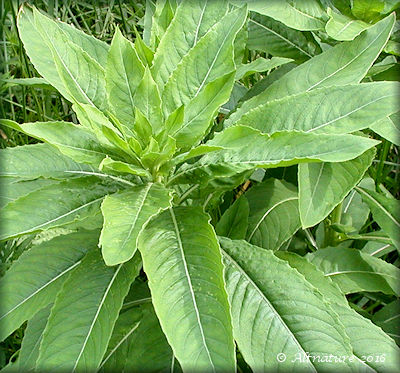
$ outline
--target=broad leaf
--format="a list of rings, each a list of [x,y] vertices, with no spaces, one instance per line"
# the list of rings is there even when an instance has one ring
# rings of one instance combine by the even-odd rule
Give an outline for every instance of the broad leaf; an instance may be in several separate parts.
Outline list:
[[[235,201],[224,213],[219,221],[216,226],[216,233],[221,236],[227,237],[233,239],[245,239],[247,228],[248,230],[249,205],[248,201],[246,197],[242,196]]]
[[[400,113],[398,112],[389,117],[381,120],[369,126],[369,128],[387,140],[400,147]]]
[[[250,207],[249,222],[247,231],[246,240],[253,244],[267,249],[276,250],[296,232],[301,226],[300,222],[298,204],[298,195],[297,188],[287,182],[274,179],[270,179],[251,188],[245,195]]]
[[[98,250],[92,250],[85,257],[65,282],[55,301],[49,320],[46,326],[40,346],[40,351],[36,367],[39,371],[48,370],[78,370],[84,372],[92,372],[98,368],[106,351],[112,332],[124,299],[131,284],[140,271],[141,265],[140,257],[136,256],[129,262],[112,268],[106,267]]]
[[[104,260],[107,265],[114,265],[123,263],[132,258],[137,249],[138,236],[150,219],[161,211],[171,206],[172,197],[170,191],[158,184],[149,183],[149,184],[135,187],[119,193],[106,196],[101,206],[104,219],[104,224],[99,244],[102,248],[102,253]]]
[[[235,371],[234,347],[228,301],[223,280],[223,270],[217,238],[211,226],[208,222],[209,217],[198,208],[190,207],[178,207],[163,212],[148,224],[139,238],[139,247],[143,260],[144,269],[148,277],[154,307],[165,335],[184,371]]]
[[[35,246],[25,252],[21,256],[10,268],[0,282],[0,292],[2,301],[0,307],[0,339],[2,340],[20,326],[25,320],[29,319],[39,310],[53,301],[62,284],[73,269],[79,265],[80,261],[89,249],[97,247],[98,232],[88,231],[83,231],[57,237],[51,240]]]
[[[343,363],[312,360],[299,361],[296,357],[303,356],[307,352],[311,355],[327,356],[333,352],[339,355],[350,356],[352,352],[345,330],[337,315],[319,292],[301,275],[284,261],[277,258],[272,251],[259,248],[244,241],[232,241],[225,238],[220,238],[225,268],[225,275],[232,313],[234,337],[245,360],[254,371],[293,371],[302,370],[315,371],[335,369],[349,370],[348,361]],[[285,354],[281,361],[279,354]]]
[[[300,217],[303,228],[311,227],[317,224],[325,218],[346,196],[360,181],[371,164],[375,156],[375,149],[370,149],[359,157],[345,162],[329,163],[324,162],[311,164],[300,164],[298,172],[299,190],[299,201]]]
[[[356,292],[365,291],[375,292],[380,291],[386,294],[390,294],[399,295],[400,289],[399,285],[400,271],[397,267],[382,260],[363,253],[359,250],[353,249],[334,247],[321,249],[313,253],[307,254],[307,258],[318,268],[323,271],[326,277],[330,277],[333,282],[337,283],[342,291],[347,294]]]

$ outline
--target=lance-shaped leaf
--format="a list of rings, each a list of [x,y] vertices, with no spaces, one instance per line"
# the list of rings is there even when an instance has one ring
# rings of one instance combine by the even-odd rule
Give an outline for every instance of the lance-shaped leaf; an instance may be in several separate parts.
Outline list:
[[[71,176],[67,171],[85,171],[89,172],[94,170],[90,166],[78,163],[56,151],[53,147],[47,144],[34,144],[30,145],[19,146],[10,148],[0,149],[0,157],[2,161],[2,166],[0,172],[0,176],[7,176],[17,177],[23,180],[31,180],[39,177],[52,178],[67,178]]]
[[[107,94],[111,109],[120,121],[128,124],[132,128],[134,121],[134,95],[137,87],[142,79],[144,72],[144,67],[132,43],[123,36],[118,27],[113,37],[110,50],[107,57],[107,63],[105,75]]]
[[[225,0],[217,2],[208,0],[194,0],[190,1],[182,2],[178,8],[170,25],[161,39],[154,57],[152,71],[159,88],[161,92],[169,77],[182,59],[197,43],[226,13],[228,9],[228,2]]]
[[[364,365],[364,370],[369,371],[368,366],[377,371],[395,371],[398,364],[398,358],[400,350],[394,341],[368,319],[363,317],[349,306],[345,297],[336,284],[335,284],[319,270],[305,258],[290,252],[278,251],[274,255],[288,262],[290,266],[294,268],[304,276],[306,280],[316,287],[330,303],[332,308],[338,315],[345,328],[347,334],[354,351],[354,355],[358,358],[360,365],[360,369]],[[374,358],[364,358],[370,356]],[[380,358],[384,355],[384,359]]]
[[[248,113],[242,116],[236,124],[243,124],[256,128],[265,133],[287,130],[297,130],[306,132],[325,133],[349,133],[366,128],[372,124],[398,111],[398,103],[400,99],[400,82],[375,82],[362,84],[321,88],[276,100],[270,101],[255,108]],[[304,110],[305,106],[309,109]]]
[[[0,339],[2,340],[15,330],[25,321],[30,318],[39,310],[53,301],[62,284],[71,271],[76,267],[89,249],[97,247],[98,231],[82,231],[57,237],[51,240],[32,247],[31,249],[23,253],[19,259],[15,262],[0,281],[0,292],[2,301],[0,307]]]
[[[227,14],[216,24],[211,29],[190,51],[182,60],[169,79],[162,94],[164,115],[168,115],[182,105],[186,105],[191,100],[197,96],[206,84],[234,70],[233,51],[233,41],[236,35],[243,25],[247,12],[245,8],[241,8]]]
[[[360,181],[371,164],[375,156],[375,149],[370,149],[359,157],[345,162],[330,163],[324,162],[316,164],[300,164],[298,172],[299,190],[299,201],[300,217],[303,228],[311,227],[317,224],[325,218],[346,196]]]
[[[265,250],[244,241],[234,241],[224,238],[220,238],[225,269],[225,276],[233,320],[234,337],[245,360],[254,371],[291,371],[300,370],[316,371],[342,368],[346,370],[348,362],[341,363],[308,360],[300,362],[296,357],[302,356],[306,353],[322,356],[332,354],[350,356],[352,351],[343,326],[338,317],[329,304],[317,290],[301,275],[284,261],[277,258],[271,250]]]
[[[380,291],[386,294],[399,295],[400,289],[399,283],[400,277],[400,270],[395,266],[380,259],[364,253],[356,249],[333,247],[319,250],[313,253],[307,254],[307,258],[322,271],[323,271],[326,277],[330,277],[332,281],[338,284],[341,290],[345,293],[351,293],[365,291],[375,292]]]
[[[276,250],[296,232],[301,226],[298,207],[298,195],[297,188],[287,182],[274,179],[270,179],[251,188],[245,195],[250,207],[249,219],[249,223],[247,231],[246,240],[258,246],[268,249]]]
[[[77,162],[91,164],[97,168],[102,159],[112,152],[112,150],[102,147],[98,142],[95,136],[89,131],[82,126],[74,125],[73,123],[60,121],[54,122],[43,122],[25,123],[21,126],[16,122],[9,120],[0,120],[0,124],[10,127],[55,146],[59,151]]]
[[[235,79],[238,80],[253,74],[256,72],[264,72],[272,70],[272,69],[282,65],[294,61],[291,59],[279,57],[272,57],[271,59],[267,59],[260,57],[249,63],[239,65],[236,72]]]
[[[232,126],[217,134],[207,145],[223,146],[224,149],[207,154],[194,164],[182,166],[175,175],[171,178],[170,183],[189,183],[196,176],[198,183],[207,183],[210,179],[220,177],[228,177],[258,167],[268,168],[292,165],[303,162],[318,161],[338,162],[353,159],[378,143],[374,140],[354,135],[333,135],[293,132],[277,132],[271,135],[261,133],[257,130],[244,126]]]
[[[317,45],[312,43],[308,40],[303,32],[295,30],[271,18],[256,13],[252,13],[248,23],[249,35],[247,45],[248,49],[262,51],[272,55],[281,57],[292,58],[299,62],[303,62],[312,57],[320,51]]]
[[[384,195],[368,189],[357,187],[356,190],[361,195],[364,202],[367,203],[370,208],[374,218],[384,231],[391,239],[399,251],[400,249],[399,229],[400,227],[400,205],[399,201],[393,198],[389,198]]]
[[[183,370],[196,371],[235,371],[235,358],[228,299],[225,290],[222,265],[217,238],[211,226],[208,222],[209,218],[200,208],[190,207],[178,207],[163,212],[150,222],[139,237],[139,249],[142,254],[144,269],[148,277],[154,307],[162,328]]]
[[[246,197],[242,196],[235,201],[224,213],[219,221],[216,226],[216,233],[221,236],[227,237],[233,239],[245,239],[246,233],[248,226],[249,209],[249,205],[248,201]]]
[[[8,204],[2,211],[2,222],[0,230],[0,239],[2,240],[30,233],[38,232],[53,227],[60,226],[74,222],[83,220],[87,217],[97,213],[100,208],[101,201],[106,194],[115,192],[118,188],[112,184],[102,184],[97,177],[91,177],[78,178],[64,181],[60,183],[48,185],[16,200]],[[32,211],[36,212],[32,215]],[[29,220],[26,216],[30,216]]]
[[[241,116],[259,105],[272,100],[277,99],[318,88],[359,83],[365,75],[374,61],[380,53],[385,45],[389,37],[393,27],[395,19],[394,15],[390,15],[373,26],[366,30],[352,41],[341,43],[314,57],[289,72],[269,86],[268,89],[246,101],[236,112],[231,115],[228,121],[231,124],[237,122]]]
[[[387,140],[400,147],[400,113],[398,112],[389,117],[381,120],[369,126],[370,129]]]
[[[376,313],[374,314],[373,318],[373,322],[380,326],[382,329],[398,343],[400,342],[400,326],[398,322],[398,318],[400,317],[400,300],[396,300],[386,305]]]
[[[36,367],[39,371],[53,371],[57,370],[70,371],[93,372],[98,368],[106,351],[112,332],[123,302],[131,284],[140,271],[141,265],[140,255],[135,256],[130,262],[114,267],[107,267],[104,263],[99,250],[92,250],[85,257],[64,283],[62,289],[58,293],[42,338],[39,355]]]
[[[151,177],[151,175],[148,171],[143,168],[139,167],[135,165],[119,161],[116,161],[106,156],[102,161],[99,166],[99,170],[111,173],[115,173],[117,174],[122,173],[126,173],[146,177]]]
[[[112,337],[102,364],[104,372],[113,371],[168,371],[172,373],[175,371],[179,363],[175,359],[172,350],[167,341],[153,308],[152,304],[148,303],[122,313],[119,317],[115,326]]]
[[[101,206],[104,219],[104,224],[99,243],[102,248],[102,255],[107,265],[114,265],[125,262],[133,257],[137,249],[138,236],[150,219],[161,211],[171,206],[172,197],[170,192],[161,185],[150,183],[146,185],[134,187],[116,194],[106,196]]]

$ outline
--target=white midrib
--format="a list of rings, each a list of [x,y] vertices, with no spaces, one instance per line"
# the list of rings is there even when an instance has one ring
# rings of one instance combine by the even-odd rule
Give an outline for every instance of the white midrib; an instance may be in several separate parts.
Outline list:
[[[66,269],[37,289],[27,297],[25,298],[19,303],[6,313],[0,317],[0,320],[7,316],[19,307],[21,306],[41,291],[52,284],[54,282],[65,274],[73,269],[81,263],[80,259],[79,261],[75,263]]]
[[[275,308],[266,297],[255,283],[243,269],[226,251],[221,248],[222,253],[228,260],[240,273],[251,285],[259,295],[265,302],[269,307],[272,312],[280,322],[283,326],[292,340],[293,340],[295,344],[299,349],[301,351],[306,355],[306,352],[301,345],[294,334],[287,325],[282,318]],[[314,366],[310,361],[311,366],[313,367],[313,371],[317,372]]]
[[[377,254],[387,248],[391,246],[390,244],[387,244],[371,253],[369,254],[372,256],[376,255]]]
[[[350,273],[359,274],[359,273],[368,274],[379,275],[383,277],[388,277],[398,280],[398,278],[395,278],[397,277],[386,273],[382,273],[371,270],[370,271],[364,270],[341,270],[343,271],[338,271],[325,274],[324,275],[325,277],[338,275],[345,274],[352,274]]]
[[[344,25],[346,26],[341,27],[343,28],[339,30],[336,34],[337,37],[339,35],[343,32],[353,23],[356,21],[354,20],[352,20],[346,24]]]
[[[321,165],[319,173],[316,181],[314,185],[315,185],[313,192],[312,190],[311,198],[310,198],[308,207],[306,212],[304,216],[305,218],[308,217],[309,212],[311,208],[312,202],[318,186],[318,184],[322,175],[322,173],[325,163],[322,162]]]
[[[73,367],[72,372],[73,373],[76,369],[79,362],[82,356],[93,329],[96,323],[102,308],[104,304],[112,286],[123,264],[120,264],[114,273],[107,287],[98,307],[93,319],[80,351]]]
[[[205,11],[205,9],[207,5],[208,0],[205,0],[204,3],[200,16],[198,24],[195,32],[195,36],[193,44],[193,46],[197,44],[198,35],[199,31],[203,18]]]
[[[248,239],[248,241],[250,241],[262,222],[264,221],[271,211],[273,211],[275,208],[284,203],[293,200],[298,200],[298,197],[291,197],[287,198],[278,202],[265,212],[261,218],[258,222],[253,230],[250,235]]]
[[[396,226],[400,228],[400,224],[378,201],[363,190],[360,188],[356,186],[355,189],[360,193],[361,193],[374,202],[385,214],[386,215],[394,222]]]
[[[177,237],[178,245],[181,255],[186,277],[189,287],[190,293],[192,300],[199,328],[205,350],[211,364],[214,373],[216,369],[211,358],[210,352],[207,345],[206,341],[205,336],[201,322],[200,316],[191,280],[186,261],[180,234],[175,215],[172,208],[169,209],[173,223],[175,231]]]
[[[303,49],[299,46],[295,44],[291,41],[273,30],[262,24],[250,18],[249,21],[252,22],[262,28],[263,28],[269,32],[270,32],[283,40],[287,43],[300,51],[309,57],[313,57],[312,55]]]

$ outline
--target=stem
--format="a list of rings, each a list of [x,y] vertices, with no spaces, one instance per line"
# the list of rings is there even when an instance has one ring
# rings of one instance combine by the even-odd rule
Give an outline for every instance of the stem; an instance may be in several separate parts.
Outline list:
[[[326,232],[324,243],[324,247],[331,246],[335,246],[336,244],[339,240],[339,233],[335,231],[332,227],[328,226]],[[337,224],[339,224],[341,220],[342,208],[342,203],[341,203],[335,207],[331,214],[330,225]]]
[[[386,160],[390,149],[390,142],[386,140],[384,140],[383,147],[379,159],[379,163],[376,172],[375,182],[377,191],[379,192],[379,186],[381,182],[383,175],[383,171],[385,163]]]

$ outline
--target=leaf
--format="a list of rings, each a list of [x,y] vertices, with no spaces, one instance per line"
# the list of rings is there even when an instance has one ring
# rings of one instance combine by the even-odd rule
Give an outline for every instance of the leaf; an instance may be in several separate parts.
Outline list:
[[[295,358],[306,354],[324,356],[333,353],[346,356],[353,354],[343,326],[337,315],[319,292],[301,275],[284,261],[277,258],[272,251],[259,248],[244,241],[234,241],[224,238],[220,238],[225,269],[225,276],[233,320],[234,336],[242,355],[253,371],[301,370],[316,371],[334,369],[349,369],[348,361],[340,363],[306,360],[301,362]],[[286,355],[286,360],[278,360],[281,352]]]
[[[400,300],[396,300],[386,305],[373,315],[373,322],[378,325],[391,337],[399,344],[400,338],[400,327],[398,321],[399,316],[400,317]]]
[[[329,7],[327,11],[330,18],[325,26],[325,30],[328,35],[332,38],[336,40],[342,41],[346,41],[353,40],[357,36],[363,31],[371,26],[370,25],[360,20],[354,19],[333,11]]]
[[[158,184],[150,183],[146,185],[134,187],[122,192],[107,196],[102,203],[101,209],[104,217],[104,224],[99,243],[102,248],[102,253],[105,263],[110,266],[123,263],[132,258],[137,249],[138,237],[140,233],[153,216],[157,215],[161,211],[171,206],[172,199],[171,192]]]
[[[325,87],[267,102],[258,106],[242,116],[236,124],[243,124],[255,128],[265,133],[287,130],[297,130],[306,132],[327,133],[349,133],[366,128],[371,124],[398,111],[398,103],[400,99],[400,82],[375,82],[369,83],[330,87]]]
[[[330,87],[337,85],[355,84],[360,82],[384,47],[392,31],[395,19],[394,15],[390,15],[365,31],[352,41],[341,43],[316,56],[290,71],[281,78],[277,80],[261,93],[248,100],[234,113],[230,117],[225,125],[231,124],[237,122],[241,116],[250,110],[268,101],[281,98],[303,92],[312,90],[317,88]]]
[[[92,133],[81,126],[75,125],[69,122],[58,121],[54,122],[43,122],[25,123],[21,125],[11,120],[1,119],[0,124],[13,128],[30,136],[48,143],[54,146],[63,154],[71,158],[77,162],[90,164],[97,168],[103,158],[112,151],[101,146],[98,142],[96,138]]]
[[[377,371],[385,371],[396,370],[398,355],[400,351],[392,339],[387,336],[380,328],[375,325],[368,319],[362,316],[349,306],[345,297],[341,292],[338,286],[334,283],[312,264],[308,262],[305,258],[290,252],[277,251],[275,255],[288,262],[291,267],[294,268],[304,276],[306,280],[316,287],[330,303],[332,308],[338,315],[345,328],[346,332],[350,339],[355,355],[361,363],[359,369],[369,371],[368,366]]]
[[[24,252],[0,280],[0,292],[2,301],[0,307],[0,339],[2,340],[9,335],[25,321],[33,317],[36,312],[53,301],[62,284],[71,271],[79,264],[82,258],[90,248],[96,247],[98,236],[94,231],[83,231],[55,237],[51,240],[32,247],[30,250]]]
[[[343,223],[354,227],[355,231],[359,231],[363,226],[367,220],[370,212],[368,205],[362,202],[361,196],[357,193],[355,189],[353,189],[343,201],[341,221]]]
[[[282,65],[294,61],[291,59],[279,57],[272,57],[271,59],[267,59],[260,57],[249,63],[238,66],[236,72],[235,79],[238,80],[253,74],[256,72],[263,72],[272,70],[272,69]]]
[[[88,177],[66,180],[59,183],[45,186],[10,203],[2,210],[2,221],[0,233],[0,240],[8,239],[31,233],[38,232],[52,227],[56,227],[83,220],[95,214],[100,208],[100,204],[105,195],[117,191],[116,186],[111,184],[102,184],[97,177],[90,176]],[[29,215],[29,219],[25,218]]]
[[[302,1],[280,0],[271,0],[267,2],[262,2],[258,0],[247,0],[246,2],[250,11],[253,11],[272,18],[283,23],[287,26],[297,30],[303,30],[301,31],[323,29],[324,25],[325,12],[319,1],[315,0]],[[235,0],[231,3],[237,4],[241,4],[242,2]]]
[[[337,162],[355,158],[377,143],[373,140],[353,135],[333,135],[292,132],[278,132],[271,135],[261,133],[257,130],[244,126],[230,127],[219,133],[213,139],[205,144],[212,146],[220,146],[227,148],[207,154],[195,163],[182,166],[170,180],[168,184],[177,183],[192,183],[193,177],[200,183],[206,183],[210,179],[220,177],[228,177],[258,167],[270,168],[291,165],[306,161],[328,161]],[[247,144],[252,144],[251,148]]]
[[[158,47],[160,40],[170,24],[174,16],[174,9],[176,8],[176,4],[175,0],[161,0],[155,2],[154,6],[154,10],[152,13],[151,31],[150,38],[149,46],[154,50]]]
[[[154,133],[156,134],[160,132],[162,128],[163,120],[163,115],[161,111],[161,101],[159,92],[157,86],[152,77],[149,69],[146,67],[143,78],[137,88],[134,99],[135,104],[138,110],[142,111],[141,112],[151,125]]]
[[[287,182],[274,179],[270,179],[262,183],[253,186],[245,195],[250,207],[249,222],[246,236],[246,240],[253,244],[266,249],[277,250],[286,241],[295,234],[301,225],[299,216],[297,188]]]
[[[107,64],[105,72],[106,85],[108,100],[111,108],[117,118],[128,125],[128,127],[132,127],[134,122],[134,111],[135,103],[134,98],[135,92],[144,74],[144,67],[132,43],[123,36],[117,27],[112,41],[110,50],[107,57]]]
[[[106,267],[101,257],[99,250],[92,250],[85,257],[65,282],[61,290],[58,294],[53,307],[41,341],[39,357],[37,361],[36,369],[40,371],[47,370],[66,370],[92,372],[98,368],[106,351],[112,332],[124,299],[132,282],[139,273],[141,266],[140,256],[136,256],[130,262],[114,267]]]
[[[2,81],[8,83],[7,85],[12,86],[20,86],[18,85],[27,86],[34,86],[34,87],[51,89],[53,88],[45,79],[36,77],[31,77],[33,78],[15,78],[7,79],[1,78],[0,81]]]
[[[157,317],[151,304],[144,304],[139,307],[136,307],[121,314],[114,329],[112,338],[103,362],[105,372],[118,370],[119,371],[165,371],[174,372],[174,366],[179,364],[175,359],[171,348],[168,343],[162,331]]]
[[[186,2],[182,2],[179,6],[170,25],[161,39],[154,57],[153,65],[151,70],[159,88],[162,93],[165,84],[182,59],[197,43],[227,12],[228,8],[228,4],[225,0],[217,2],[208,0],[204,1],[196,0]]]
[[[34,144],[12,147],[8,147],[0,150],[0,157],[2,161],[2,167],[0,171],[0,176],[8,176],[17,177],[23,180],[31,180],[39,177],[52,178],[62,178],[71,177],[66,171],[94,171],[91,167],[87,165],[80,164],[74,161],[58,152],[51,146],[47,144]]]
[[[106,172],[114,173],[118,174],[119,173],[127,173],[139,176],[150,178],[151,174],[146,170],[137,166],[123,162],[114,160],[108,157],[103,159],[103,160],[99,166],[99,170]]]
[[[382,260],[363,253],[359,250],[346,248],[332,247],[319,250],[313,253],[307,254],[307,258],[328,277],[334,282],[338,284],[340,288],[345,294],[364,291],[374,292],[379,291],[387,294],[398,295],[400,290],[399,285],[400,271],[397,267]]]
[[[171,75],[162,93],[163,111],[166,116],[182,105],[186,105],[190,101],[197,97],[203,88],[210,82],[234,70],[233,53],[233,41],[236,35],[244,23],[247,12],[245,8],[241,8],[227,14],[216,24],[209,31],[190,51],[182,60]]]
[[[364,20],[368,22],[372,21],[376,21],[379,17],[385,6],[384,1],[378,0],[353,0],[352,5],[352,10],[351,10],[353,14],[356,18]]]
[[[300,164],[298,170],[299,192],[299,206],[301,223],[303,228],[311,227],[317,224],[325,218],[346,196],[360,181],[372,163],[376,153],[375,149],[370,149],[359,157],[345,162],[329,163]]]
[[[399,201],[393,198],[389,198],[374,191],[364,188],[356,187],[357,192],[360,194],[363,200],[370,208],[374,219],[378,224],[391,239],[394,245],[400,250],[399,230],[400,226],[400,216]]]
[[[250,18],[248,23],[249,31],[247,46],[250,50],[257,50],[265,52],[275,56],[290,58],[302,63],[320,52],[320,49],[316,43],[311,43],[307,38],[305,33],[288,27],[281,23],[271,18],[255,13],[250,13]]]
[[[174,157],[173,162],[175,164],[183,163],[184,162],[192,158],[198,157],[203,155],[214,151],[223,149],[222,147],[218,146],[211,146],[203,144],[199,145],[199,146],[192,148],[188,151],[184,153],[182,153]],[[0,181],[1,183],[1,178]]]
[[[400,116],[399,111],[389,117],[381,120],[369,126],[370,129],[387,140],[400,147]]]
[[[148,277],[154,307],[165,335],[184,371],[235,371],[235,352],[232,334],[228,300],[225,291],[222,266],[218,243],[214,231],[208,222],[209,217],[196,207],[178,207],[163,212],[150,222],[139,237],[139,248],[143,259],[144,269]],[[202,232],[194,235],[193,232]]]
[[[219,221],[216,226],[216,233],[221,236],[227,237],[233,239],[245,239],[246,233],[248,226],[249,208],[249,204],[247,198],[243,196],[237,199],[224,213]]]

